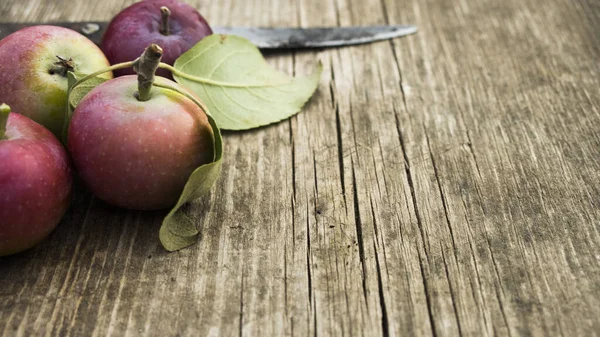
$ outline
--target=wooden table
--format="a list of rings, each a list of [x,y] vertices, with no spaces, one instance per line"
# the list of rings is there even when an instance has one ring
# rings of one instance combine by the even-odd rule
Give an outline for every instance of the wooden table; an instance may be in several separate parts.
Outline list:
[[[208,199],[192,207],[201,215],[202,240],[196,245],[172,254],[161,249],[157,233],[164,212],[129,212],[110,207],[80,190],[66,219],[43,244],[24,254],[0,259],[0,336],[598,336],[600,321],[600,8],[594,0],[469,1],[419,0],[229,0],[218,1],[190,0],[214,25],[322,26],[412,23],[419,25],[418,35],[357,47],[269,55],[269,63],[289,73],[308,74],[320,59],[326,68],[318,92],[302,113],[288,121],[254,131],[224,134],[225,158],[222,174]],[[132,1],[3,0],[0,4],[0,21],[108,20]]]

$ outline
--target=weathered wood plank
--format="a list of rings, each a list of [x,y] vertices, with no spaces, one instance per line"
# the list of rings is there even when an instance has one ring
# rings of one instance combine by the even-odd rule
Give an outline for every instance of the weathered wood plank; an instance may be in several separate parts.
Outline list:
[[[338,124],[338,144],[342,165],[348,210],[352,214],[359,241],[359,252],[362,263],[364,291],[373,325],[379,329],[379,334],[393,336],[406,334],[411,335],[430,334],[431,330],[419,260],[418,228],[405,169],[400,140],[397,135],[393,108],[387,98],[402,95],[397,85],[398,75],[389,44],[385,42],[362,47],[341,49],[333,52],[332,60]],[[383,24],[385,9],[378,3],[353,3],[337,1],[339,25],[362,24]]]
[[[415,4],[412,11],[403,9],[388,1],[391,22],[416,21],[422,29],[419,41],[408,40],[409,48],[396,47],[404,79],[406,117],[401,123],[404,136],[408,139],[407,153],[416,183],[417,204],[432,206],[425,214],[442,214],[435,222],[437,233],[447,224],[448,232],[440,237],[443,246],[452,238],[452,245],[441,250],[443,264],[430,266],[436,280],[438,268],[444,268],[452,296],[442,295],[442,299],[451,298],[455,308],[442,308],[435,316],[456,314],[456,323],[463,334],[562,335],[590,335],[598,330],[598,307],[593,304],[598,298],[598,288],[588,282],[598,277],[592,252],[597,245],[597,183],[579,183],[572,178],[583,173],[580,168],[589,165],[596,167],[595,159],[583,162],[587,156],[570,155],[562,146],[569,144],[582,152],[597,151],[597,128],[592,127],[583,133],[563,128],[568,125],[578,128],[598,121],[597,49],[589,48],[598,40],[591,37],[596,23],[588,21],[576,5],[561,1],[545,2],[543,12],[538,5],[508,1],[499,6],[487,1],[453,4],[434,1]],[[565,254],[591,259],[588,268],[573,269]],[[577,252],[569,241],[584,238],[586,248]],[[580,99],[575,92],[594,92],[595,99]],[[434,284],[431,297],[440,298],[439,284]],[[447,334],[448,329],[437,325],[437,335]],[[565,161],[574,161],[579,163],[567,169]],[[598,176],[588,171],[584,176]]]
[[[330,336],[561,335],[596,335],[600,328],[599,224],[600,120],[599,8],[594,2],[561,0],[499,3],[487,0],[451,3],[442,1],[265,0],[208,2],[190,0],[216,25],[305,26],[414,23],[421,29],[416,36],[364,46],[268,56],[273,65],[285,71],[307,75],[320,59],[326,69],[318,92],[302,113],[288,121],[250,132],[225,134],[225,159],[222,175],[209,198],[189,207],[204,231],[200,243],[172,255],[162,251],[156,235],[163,213],[126,212],[106,205],[79,189],[73,207],[57,231],[37,248],[21,255],[0,259],[0,336],[56,335],[73,336],[219,336],[242,335]],[[5,0],[0,5],[2,21],[107,20],[132,1],[75,2],[66,4],[63,0],[27,1]]]

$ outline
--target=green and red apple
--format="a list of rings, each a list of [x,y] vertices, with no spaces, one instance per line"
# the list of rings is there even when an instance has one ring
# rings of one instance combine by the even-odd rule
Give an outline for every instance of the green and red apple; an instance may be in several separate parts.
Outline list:
[[[7,105],[3,104],[0,109],[0,256],[10,255],[29,249],[44,239],[58,224],[68,208],[72,184],[72,176],[68,155],[60,142],[49,130],[21,114],[12,113]]]
[[[191,173],[198,167],[214,161],[214,137],[213,130],[204,111],[190,99],[178,92],[160,87],[152,87],[147,101],[141,101],[137,98],[138,80],[136,76],[126,75],[103,83],[90,91],[76,107],[69,126],[67,146],[75,167],[82,179],[95,195],[108,203],[125,208],[141,210],[154,210],[167,208],[175,205]],[[173,87],[182,92],[186,90],[176,83],[162,77],[156,77],[156,83]]]
[[[70,29],[54,26],[43,25],[25,28],[10,35],[0,41],[0,73],[2,77],[0,84],[0,101],[8,104],[16,111],[25,115],[49,129],[57,136],[61,135],[66,108],[67,88],[67,72],[71,71],[88,74],[101,70],[109,66],[109,62],[100,49],[91,41],[84,36]],[[108,79],[112,78],[112,73],[108,72],[100,76]]]

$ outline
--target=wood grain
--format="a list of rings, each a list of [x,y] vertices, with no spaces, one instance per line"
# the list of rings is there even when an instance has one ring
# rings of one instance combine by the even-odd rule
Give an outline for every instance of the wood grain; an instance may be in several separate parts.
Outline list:
[[[309,74],[319,59],[326,69],[319,90],[303,112],[290,120],[258,130],[224,134],[225,156],[222,175],[208,198],[188,207],[203,230],[199,244],[175,253],[166,253],[157,241],[162,212],[131,212],[113,208],[90,196],[80,185],[71,209],[57,230],[37,248],[16,256],[0,258],[0,336],[586,336],[597,336],[600,329],[600,111],[600,6],[589,0],[476,1],[408,0],[299,0],[191,1],[214,25],[322,26],[413,23],[419,25],[418,35],[357,47],[268,55],[271,64],[290,73]],[[1,21],[42,22],[73,20],[107,20],[134,1],[109,0],[94,2],[53,0],[35,1],[4,0],[0,4]]]

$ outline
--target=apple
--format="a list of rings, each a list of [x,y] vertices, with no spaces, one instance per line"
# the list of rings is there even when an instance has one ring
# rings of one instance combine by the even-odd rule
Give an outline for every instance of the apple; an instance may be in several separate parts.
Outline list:
[[[8,104],[16,111],[25,115],[49,129],[56,135],[60,136],[62,130],[66,108],[67,85],[67,71],[73,71],[89,74],[109,66],[109,62],[99,48],[90,40],[75,31],[66,28],[44,25],[39,25],[22,29],[9,35],[0,41],[0,73],[2,77],[0,84],[0,101]],[[112,78],[111,72],[101,75],[106,79]]]
[[[44,239],[58,224],[68,208],[72,185],[72,175],[67,153],[56,137],[48,130],[39,124],[21,114],[12,113],[7,105],[2,104],[0,110],[0,256],[10,255],[29,249]]]
[[[214,161],[214,134],[205,112],[189,98],[172,90],[152,86],[149,90],[149,100],[140,102],[138,93],[138,77],[129,74],[106,82],[91,90],[76,107],[68,129],[67,146],[75,167],[82,179],[96,196],[108,203],[125,208],[140,210],[156,210],[171,207],[176,203],[190,175],[198,166]],[[175,87],[182,91],[186,90],[174,82],[162,77],[156,77],[156,83]]]
[[[188,4],[175,0],[146,0],[129,6],[112,19],[102,39],[101,47],[111,64],[126,62],[136,59],[144,50],[147,46],[153,43],[160,45],[165,51],[163,62],[173,65],[176,59],[206,36],[212,34],[212,30],[207,22],[199,12]],[[131,69],[115,70],[115,76],[119,76],[134,73]],[[171,74],[167,70],[159,69],[157,75],[171,78]]]

